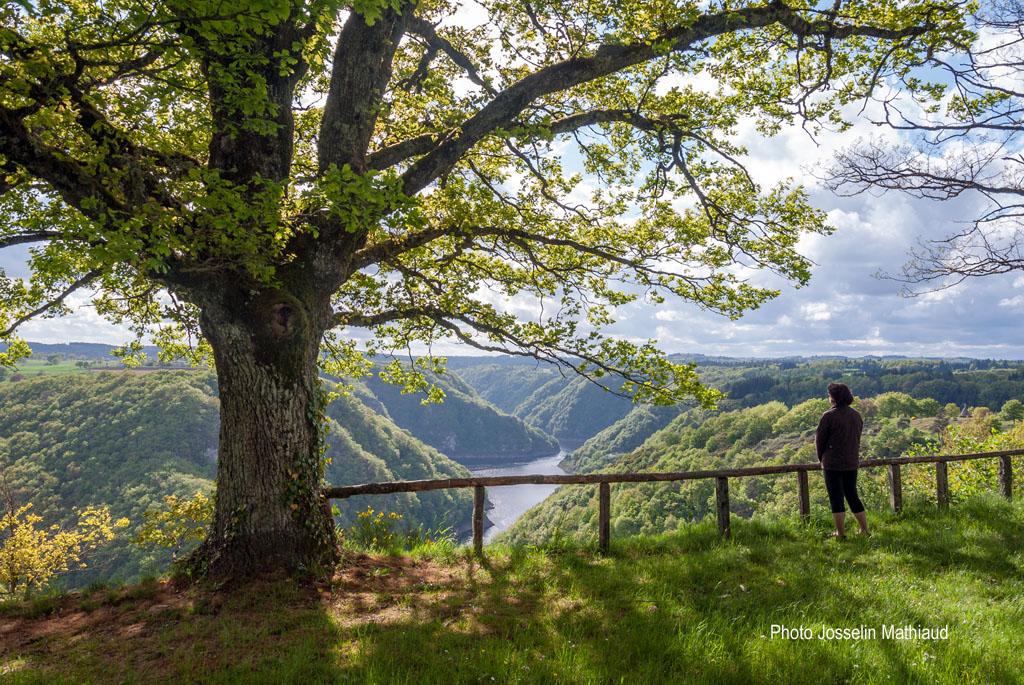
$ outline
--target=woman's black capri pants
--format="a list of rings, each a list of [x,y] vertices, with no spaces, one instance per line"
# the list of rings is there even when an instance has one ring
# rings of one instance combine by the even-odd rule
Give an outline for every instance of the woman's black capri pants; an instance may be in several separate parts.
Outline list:
[[[856,483],[857,479],[857,470],[836,470],[824,469],[824,480],[832,512],[837,513],[845,512],[844,497],[849,504],[851,512],[855,514],[864,511],[864,507],[857,493]]]

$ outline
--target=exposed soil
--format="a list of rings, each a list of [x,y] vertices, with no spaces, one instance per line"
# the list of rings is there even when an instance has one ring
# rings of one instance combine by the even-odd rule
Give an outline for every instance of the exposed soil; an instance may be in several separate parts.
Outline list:
[[[167,581],[117,590],[103,590],[87,595],[72,592],[43,610],[28,603],[0,615],[0,675],[12,667],[8,661],[13,657],[60,672],[65,653],[79,647],[108,661],[112,680],[125,673],[147,673],[157,680],[174,674],[174,652],[184,649],[183,640],[192,641],[185,651],[214,668],[260,657],[260,645],[247,645],[246,654],[223,655],[203,645],[222,624],[247,626],[252,635],[268,640],[301,639],[301,631],[323,630],[323,622],[309,621],[309,617],[326,617],[342,631],[366,624],[384,624],[425,617],[455,620],[471,609],[477,574],[487,572],[471,561],[448,565],[405,557],[375,557],[359,554],[346,557],[331,581],[306,586],[275,578],[255,580],[226,592],[176,587]]]

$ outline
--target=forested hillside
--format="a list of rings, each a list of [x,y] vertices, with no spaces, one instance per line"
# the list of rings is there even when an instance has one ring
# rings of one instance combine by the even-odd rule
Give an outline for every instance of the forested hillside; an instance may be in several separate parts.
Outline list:
[[[683,411],[680,407],[672,406],[665,407],[642,405],[632,408],[628,414],[591,437],[578,448],[570,453],[562,462],[563,467],[574,472],[584,472],[601,470],[605,466],[614,462],[618,456],[638,447],[651,435],[667,425]]]
[[[868,397],[890,391],[900,391],[919,398],[932,398],[943,404],[951,404],[1000,408],[1007,400],[1024,397],[1024,365],[1020,361],[903,359],[858,358],[854,359],[786,360],[766,362],[761,365],[733,370],[719,387],[733,400],[749,406],[775,400],[793,404],[808,398],[823,396],[827,383],[839,380],[849,385],[859,397]]]
[[[443,376],[431,375],[429,381],[445,392],[444,402],[423,405],[421,393],[403,394],[398,386],[385,383],[374,375],[362,383],[379,403],[374,409],[381,411],[396,424],[409,431],[422,441],[442,451],[450,457],[464,464],[490,463],[530,459],[555,454],[559,448],[555,439],[495,406],[483,398],[456,374],[450,373]]]
[[[161,371],[145,373],[123,372],[81,373],[0,383],[0,470],[16,503],[32,503],[34,512],[43,516],[45,524],[71,525],[76,509],[89,505],[109,505],[115,517],[127,517],[132,525],[92,559],[88,569],[65,578],[72,587],[98,579],[136,578],[140,573],[165,570],[169,554],[130,544],[147,508],[160,507],[166,494],[187,497],[212,490],[216,459],[219,409],[214,376],[203,372]],[[336,485],[363,481],[461,476],[469,474],[464,468],[369,409],[352,397],[343,397],[330,404],[326,480]],[[434,529],[441,527],[466,528],[470,514],[469,495],[458,490],[364,498],[340,504],[339,524],[348,525],[365,506],[401,513],[409,524]]]
[[[449,369],[462,379],[484,398],[507,413],[514,413],[519,406],[539,388],[551,381],[564,378],[558,371],[545,364],[515,364],[490,362],[483,360],[472,364],[449,364]]]
[[[716,412],[694,409],[682,413],[636,448],[611,460],[588,448],[577,462],[579,470],[613,472],[678,471],[816,462],[813,436],[819,417],[829,406],[825,399],[810,399],[790,407],[778,400],[743,409]],[[865,419],[862,456],[891,457],[912,451],[950,453],[1024,447],[1024,431],[1020,401],[1010,400],[999,413],[979,406],[963,419],[955,405],[943,406],[933,398],[914,398],[904,393],[887,393],[856,402]],[[667,483],[615,484],[612,489],[612,535],[655,534],[707,516],[714,508],[713,480]],[[543,503],[526,513],[502,538],[514,544],[538,543],[561,537],[592,537],[596,530],[597,500],[595,487],[563,486]],[[758,512],[788,514],[797,511],[796,481],[789,477],[763,476],[735,480],[729,496],[733,513],[746,517]],[[995,463],[977,463],[950,466],[950,481],[953,492],[972,493],[980,489],[996,489]],[[884,470],[865,470],[860,478],[864,500],[877,509],[883,505],[886,491]],[[924,466],[908,468],[906,497],[925,497],[931,492],[930,471]],[[812,506],[824,507],[826,499],[820,477],[812,477]]]
[[[634,405],[630,400],[604,390],[595,384],[575,375],[564,376],[549,366],[540,365],[483,363],[478,365],[458,366],[452,372],[462,379],[478,393],[499,408],[513,414],[528,424],[555,437],[565,444],[578,445],[628,414]]]
[[[354,383],[354,392],[364,404],[458,462],[473,465],[521,461],[556,454],[559,448],[556,438],[510,414],[516,407],[489,401],[490,395],[501,399],[505,394],[499,386],[513,369],[511,364],[490,362],[486,365],[496,367],[500,372],[480,386],[488,392],[487,398],[461,378],[461,370],[468,362],[473,370],[481,358],[472,358],[451,364],[460,371],[441,375],[429,373],[426,379],[445,393],[445,402],[424,404],[422,393],[403,394],[398,386],[383,382],[375,375]],[[72,343],[65,345],[34,344],[34,355],[13,370],[0,368],[0,379],[70,374],[99,369],[120,370],[119,362],[112,354],[113,347],[98,344]],[[539,369],[534,365],[519,368],[526,372],[517,378],[538,383],[560,375],[549,367]],[[171,364],[157,362],[154,348],[145,348],[142,370],[183,366],[183,362]],[[379,358],[378,362],[384,364],[391,359]],[[520,385],[529,388],[529,381]],[[514,381],[508,387],[518,386]]]
[[[629,399],[609,392],[581,377],[565,379],[558,375],[536,389],[517,406],[514,413],[527,423],[543,430],[570,444],[579,444],[625,416],[634,406]]]
[[[575,471],[684,469],[813,460],[809,431],[824,408],[824,386],[831,380],[847,381],[861,399],[865,388],[886,388],[869,401],[859,400],[868,420],[865,454],[891,457],[929,440],[942,440],[948,426],[964,426],[983,437],[987,428],[1008,431],[1015,417],[998,413],[1008,400],[1024,397],[1024,375],[1018,362],[843,359],[762,361],[704,360],[703,379],[726,394],[716,413],[688,407],[638,407],[578,378],[565,378],[547,366],[475,359],[453,361],[448,375],[435,379],[447,393],[443,404],[422,406],[421,395],[405,395],[377,381],[356,384],[355,392],[330,404],[326,480],[333,484],[466,475],[466,469],[423,441],[424,437],[455,452],[461,457],[498,456],[507,459],[555,452],[555,443],[540,430],[550,430],[570,443],[588,440],[564,462]],[[211,489],[216,459],[218,402],[214,377],[197,371],[99,372],[42,364],[26,378],[14,373],[0,381],[0,466],[17,501],[30,502],[47,523],[67,524],[82,505],[109,504],[115,517],[127,516],[133,524],[88,570],[70,578],[77,585],[93,577],[127,577],[166,567],[167,555],[127,544],[147,509],[161,505],[164,495],[186,496]],[[653,532],[702,516],[709,510],[710,483],[678,486],[615,486],[616,532]],[[465,531],[471,511],[468,491],[443,491],[340,501],[340,523],[347,525],[367,506],[400,514],[409,525]],[[588,518],[597,514],[592,488],[564,488],[518,523],[509,539],[532,542],[555,534],[591,531]],[[757,509],[795,510],[794,485],[786,479],[752,479],[733,490],[733,505],[741,515]],[[959,419],[965,401],[975,416]],[[933,388],[937,395],[918,394],[917,388]],[[814,494],[820,505],[823,493],[815,481]],[[502,413],[509,408],[524,420]],[[912,390],[910,397],[891,390]]]
[[[965,359],[842,358],[742,359],[695,356],[678,359],[696,363],[703,382],[724,392],[718,409],[726,411],[780,400],[790,406],[811,398],[823,397],[828,383],[838,380],[849,384],[860,398],[887,392],[902,392],[915,397],[931,398],[944,405],[1001,407],[1007,400],[1024,398],[1024,362]],[[661,408],[637,407],[578,378],[565,378],[542,365],[481,363],[457,365],[453,370],[479,393],[534,426],[559,437],[565,444],[581,445],[562,462],[570,470],[589,470],[596,464],[606,464],[639,445],[689,407]]]

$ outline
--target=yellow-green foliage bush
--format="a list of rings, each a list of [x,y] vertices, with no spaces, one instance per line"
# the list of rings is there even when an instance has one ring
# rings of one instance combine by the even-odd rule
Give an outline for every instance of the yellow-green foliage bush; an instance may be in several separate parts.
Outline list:
[[[203,492],[199,492],[191,498],[182,498],[172,495],[164,496],[164,507],[147,509],[144,513],[144,521],[133,540],[135,544],[142,546],[157,547],[170,550],[173,558],[178,559],[182,552],[186,552],[204,539],[213,518],[213,499]]]
[[[1009,430],[1002,431],[994,427],[992,413],[975,411],[967,421],[949,425],[937,438],[913,445],[907,452],[908,456],[931,454],[968,454],[1024,448],[1024,421],[1015,422]],[[997,488],[999,462],[995,459],[981,459],[950,463],[948,470],[950,497],[963,498],[980,492],[993,491]],[[935,484],[933,469],[908,469],[905,481],[909,490],[924,494],[934,494]]]
[[[377,511],[368,506],[366,510],[358,514],[355,523],[344,531],[343,536],[344,541],[358,547],[383,551],[397,546],[400,537],[397,527],[398,522],[403,521],[403,516],[395,512],[387,513],[383,511]]]
[[[354,524],[347,528],[338,531],[342,544],[349,547],[380,552],[392,552],[398,550],[409,550],[422,544],[447,540],[453,542],[450,528],[441,529],[430,533],[421,526],[411,526],[403,523],[404,518],[401,514],[394,512],[377,511],[369,506],[365,510],[358,513]]]
[[[55,524],[47,528],[37,527],[43,518],[31,512],[32,503],[17,508],[7,506],[0,524],[4,538],[0,547],[0,589],[9,597],[25,596],[48,585],[53,578],[75,567],[84,568],[83,556],[88,552],[115,538],[115,530],[129,525],[128,518],[113,520],[108,507],[87,507],[79,512],[77,524],[73,529],[66,530]]]

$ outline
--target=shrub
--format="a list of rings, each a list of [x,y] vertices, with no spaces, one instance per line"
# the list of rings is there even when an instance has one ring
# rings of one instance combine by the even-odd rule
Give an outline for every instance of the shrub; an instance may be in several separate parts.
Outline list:
[[[144,521],[133,540],[134,544],[143,547],[155,547],[171,550],[172,558],[178,559],[181,554],[190,550],[205,538],[213,517],[213,499],[203,492],[199,492],[191,498],[187,499],[171,495],[164,497],[164,508],[148,508],[144,513]]]
[[[89,507],[79,511],[77,526],[67,531],[56,525],[46,528],[37,527],[43,518],[31,513],[32,503],[16,509],[9,505],[0,521],[0,528],[6,536],[0,549],[0,589],[9,596],[28,596],[34,591],[46,587],[54,577],[66,572],[73,567],[86,568],[82,555],[115,538],[115,529],[127,527],[128,519],[113,520],[108,507]]]
[[[343,545],[354,548],[380,552],[388,552],[407,551],[424,544],[452,538],[450,529],[444,529],[430,533],[421,526],[414,527],[401,524],[404,519],[402,515],[395,512],[376,511],[369,505],[366,510],[359,513],[354,524],[346,529],[339,529],[338,535]]]
[[[938,438],[915,444],[907,450],[908,456],[927,454],[964,454],[1016,449],[1024,447],[1024,421],[1017,422],[1011,429],[1003,432],[991,427],[987,434],[979,432],[979,425],[973,424],[973,419],[961,425],[949,425]],[[956,500],[982,492],[990,492],[996,489],[998,469],[998,462],[994,459],[979,459],[950,464],[948,472],[950,495]],[[931,470],[917,470],[908,472],[907,483],[910,490],[929,494],[934,492],[934,477]],[[983,426],[989,417],[986,412],[979,412],[978,418]]]

